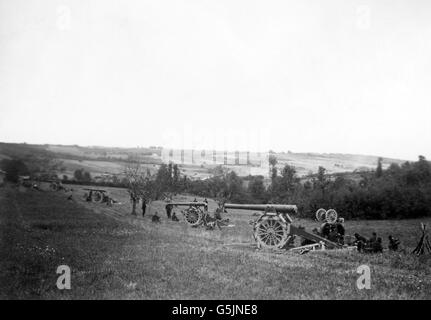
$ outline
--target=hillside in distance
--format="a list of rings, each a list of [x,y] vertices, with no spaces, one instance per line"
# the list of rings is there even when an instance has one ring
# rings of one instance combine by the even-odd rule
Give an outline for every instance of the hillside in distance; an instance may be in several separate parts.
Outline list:
[[[169,158],[165,157],[167,151],[178,153],[182,150],[169,150],[154,146],[148,147],[124,148],[101,147],[97,146],[87,147],[75,145],[35,145],[23,143],[0,143],[0,160],[4,158],[16,158],[29,160],[33,157],[44,157],[58,160],[61,164],[59,175],[73,176],[73,172],[77,169],[83,169],[90,172],[93,177],[102,174],[113,174],[120,175],[129,161],[139,162],[154,173],[160,164],[168,162],[172,160],[178,164],[182,173],[194,179],[203,179],[211,176],[214,168],[221,164],[225,167],[235,171],[241,176],[254,175],[258,174],[267,175],[269,171],[268,156],[273,155],[278,159],[277,167],[281,168],[287,164],[295,167],[299,176],[303,176],[317,172],[319,166],[324,166],[329,174],[348,172],[368,171],[376,168],[379,156],[374,156],[330,153],[332,154],[282,152],[261,153],[257,162],[256,153],[248,153],[250,166],[243,162],[235,162],[234,152],[227,153],[217,152],[217,162],[212,160],[212,151],[206,151],[206,161],[202,161],[205,150],[184,150],[182,158]],[[383,158],[383,168],[387,167],[392,163],[402,164],[406,160]],[[225,166],[223,156],[227,157]]]

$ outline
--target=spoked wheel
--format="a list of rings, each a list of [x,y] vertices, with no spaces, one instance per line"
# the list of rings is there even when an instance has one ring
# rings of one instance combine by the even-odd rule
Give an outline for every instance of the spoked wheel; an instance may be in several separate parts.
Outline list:
[[[201,211],[198,208],[192,207],[188,209],[183,211],[184,216],[187,223],[192,226],[197,226],[201,224],[203,215]]]
[[[284,221],[278,216],[264,216],[256,222],[254,229],[254,235],[259,247],[274,249],[280,249],[284,247],[289,238],[289,224]]]
[[[330,223],[335,223],[337,220],[338,215],[336,211],[333,209],[329,209],[326,213],[326,221]]]
[[[322,222],[326,220],[326,216],[327,212],[325,209],[321,208],[317,210],[316,215],[316,219],[318,222]]]
[[[93,193],[93,198],[95,202],[102,202],[103,198],[103,194],[100,192],[97,192]]]

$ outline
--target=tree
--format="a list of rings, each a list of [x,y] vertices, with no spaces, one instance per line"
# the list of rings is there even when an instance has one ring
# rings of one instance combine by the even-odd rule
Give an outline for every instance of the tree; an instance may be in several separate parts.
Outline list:
[[[136,206],[141,198],[149,203],[154,200],[159,199],[163,193],[162,186],[159,185],[148,169],[146,170],[138,163],[134,162],[130,162],[124,169],[125,180],[132,204],[132,215],[136,215]]]
[[[376,174],[376,178],[380,178],[382,176],[383,172],[382,163],[383,159],[379,157],[378,159],[376,171],[375,176]]]
[[[314,188],[320,189],[322,194],[322,197],[324,197],[325,193],[327,187],[330,182],[327,178],[326,175],[326,170],[324,167],[320,166],[318,167],[317,180],[314,181]]]
[[[83,175],[82,179],[83,177],[83,181],[88,182],[92,181],[91,180],[91,176],[90,172],[84,171]]]
[[[77,181],[82,181],[83,179],[83,171],[82,169],[78,169],[74,171],[74,179]]]
[[[266,195],[266,191],[264,183],[264,177],[262,176],[252,176],[248,186],[247,192],[248,191],[250,195],[253,200],[256,200],[256,202],[264,202],[267,197]]]
[[[173,191],[176,192],[178,191],[180,178],[180,171],[177,164],[174,164],[173,167]]]
[[[5,179],[10,182],[14,182],[14,183],[18,182],[20,174],[21,175],[27,175],[30,173],[29,170],[25,164],[22,160],[13,159],[11,160],[7,159],[3,159],[0,163],[0,168],[6,172]]]
[[[299,179],[296,174],[296,170],[293,166],[287,165],[285,165],[282,171],[281,178],[278,186],[279,188],[278,192],[282,192],[282,196],[289,198],[287,199],[289,202],[289,199],[293,194],[298,183],[299,183]]]
[[[275,155],[271,154],[270,154],[268,158],[269,166],[270,164],[270,169],[271,179],[274,180],[276,178],[277,174],[277,170],[276,166],[278,162],[278,161]]]

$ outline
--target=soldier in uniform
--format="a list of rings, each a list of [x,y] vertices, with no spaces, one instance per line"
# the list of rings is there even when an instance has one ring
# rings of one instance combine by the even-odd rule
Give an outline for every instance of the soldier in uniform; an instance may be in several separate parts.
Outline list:
[[[373,247],[377,246],[377,242],[378,240],[376,232],[374,232],[373,231],[372,236],[368,241],[367,245],[374,251]]]
[[[160,222],[160,217],[158,216],[158,212],[156,211],[152,217],[152,222],[156,223],[160,223],[161,221]]]
[[[91,202],[92,200],[93,191],[91,190],[90,189],[88,196],[86,200],[87,202]]]
[[[172,214],[172,221],[174,221],[178,222],[179,220],[177,216],[176,215],[175,210]]]
[[[337,220],[336,226],[337,238],[339,239],[337,239],[340,244],[344,244],[345,229],[344,226],[344,218],[340,218],[338,219]]]
[[[354,234],[355,240],[354,244],[356,245],[359,252],[363,251],[365,246],[365,244],[369,241],[364,237],[362,236],[357,233]]]
[[[392,237],[392,235],[389,235],[388,240],[389,238],[389,247],[388,245],[389,250],[393,251],[397,251],[399,247],[400,243],[400,240],[396,238]]]
[[[331,227],[330,223],[326,222],[321,225],[320,234],[323,236],[321,237],[328,238],[330,235],[331,231]]]
[[[165,207],[167,216],[169,220],[171,218],[172,206],[171,204],[167,204]]]
[[[382,239],[381,237],[378,237],[376,241],[373,243],[372,247],[372,251],[375,253],[381,253],[383,252]]]
[[[143,198],[142,201],[142,214],[143,218],[146,212],[146,210],[147,202],[145,198]]]

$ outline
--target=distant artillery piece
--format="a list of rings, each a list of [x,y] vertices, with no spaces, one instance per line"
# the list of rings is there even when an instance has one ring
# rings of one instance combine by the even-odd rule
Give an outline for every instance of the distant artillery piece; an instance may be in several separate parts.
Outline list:
[[[57,180],[49,180],[51,181],[47,181],[50,183],[49,188],[54,191],[67,191],[67,190],[64,186],[61,181]]]
[[[295,205],[274,204],[237,204],[225,203],[223,209],[252,210],[256,210],[262,212],[256,220],[252,222],[253,228],[253,236],[259,248],[278,249],[284,249],[293,245],[294,237],[299,236],[312,242],[312,244],[295,248],[291,248],[291,250],[302,249],[300,250],[335,249],[348,248],[340,244],[329,240],[317,234],[307,232],[304,228],[298,227],[292,224],[293,221],[289,214],[296,214],[298,210]]]
[[[117,203],[117,201],[116,201],[109,196],[107,191],[102,189],[86,188],[83,189],[89,192],[84,195],[85,200],[90,202],[103,203],[111,204],[113,203]]]

